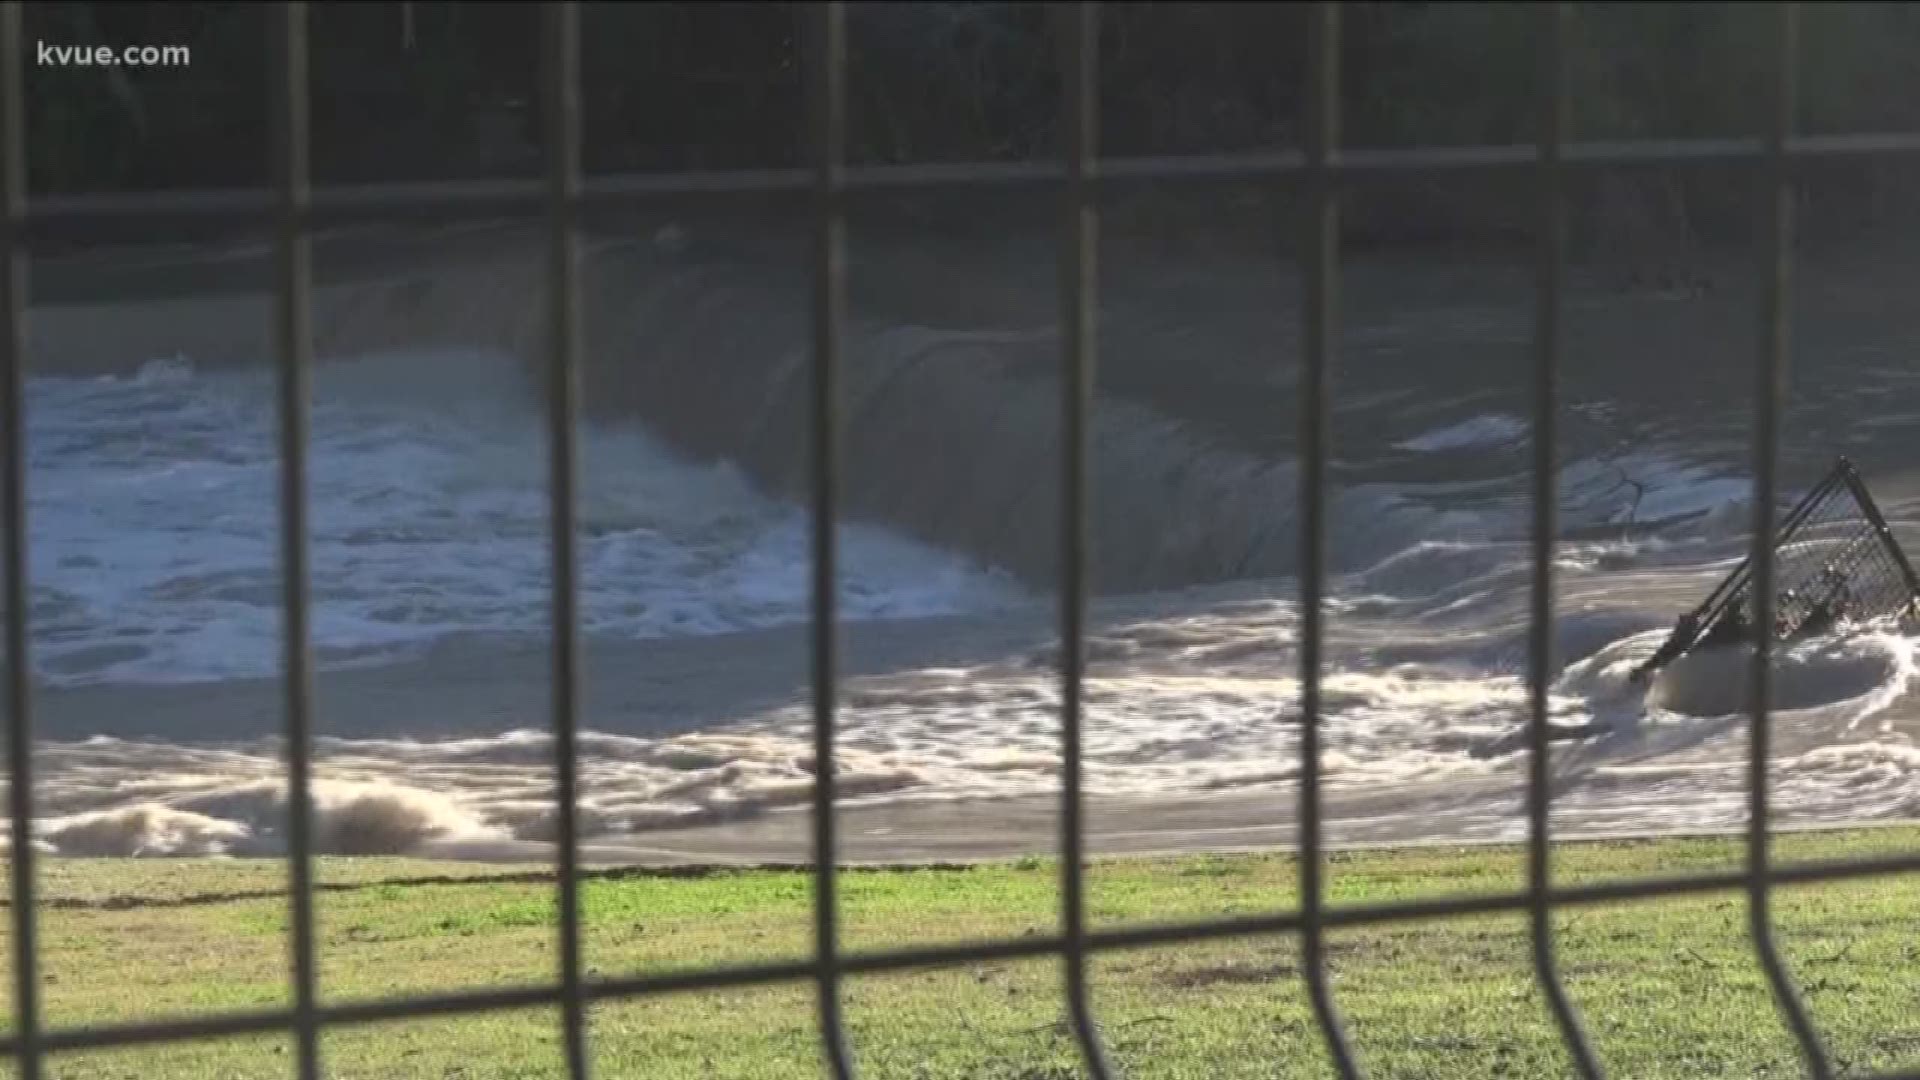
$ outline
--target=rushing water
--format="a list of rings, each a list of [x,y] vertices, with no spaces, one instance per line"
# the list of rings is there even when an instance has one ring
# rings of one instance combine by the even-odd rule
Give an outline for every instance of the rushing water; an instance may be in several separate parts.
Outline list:
[[[274,387],[267,367],[200,366],[194,357],[129,357],[115,373],[64,373],[55,354],[28,385],[34,653],[45,700],[40,747],[44,842],[59,854],[257,853],[278,850],[274,680],[281,662]],[[544,839],[552,828],[543,646],[550,620],[545,434],[514,360],[502,353],[423,348],[327,355],[316,376],[310,490],[313,630],[324,700],[317,807],[327,850],[395,851]],[[1525,305],[1445,300],[1353,313],[1336,400],[1324,718],[1331,824],[1345,835],[1513,836],[1526,670],[1530,569]],[[1053,391],[1016,371],[999,398],[948,382],[943,357],[981,366],[1052,340],[1024,330],[860,323],[851,348],[903,371],[857,410],[856,517],[840,526],[840,601],[852,667],[840,700],[840,788],[852,806],[1034,797],[1057,789],[1059,695],[1048,566],[1058,532],[1029,523],[1056,465],[1040,456],[1008,468]],[[1095,433],[1095,561],[1112,569],[1092,607],[1086,746],[1090,795],[1178,799],[1228,791],[1283,793],[1296,775],[1298,665],[1291,437],[1234,417],[1253,388],[1274,387],[1269,416],[1292,407],[1228,334],[1122,308]],[[580,618],[594,655],[582,746],[584,833],[600,844],[641,843],[662,828],[743,820],[805,801],[813,776],[803,649],[811,606],[808,510],[761,481],[802,442],[717,455],[678,446],[689,422],[670,400],[583,427]],[[1644,689],[1625,675],[1747,550],[1750,350],[1740,341],[1697,351],[1695,369],[1619,344],[1686,303],[1656,299],[1579,315],[1599,327],[1565,377],[1553,722],[1584,737],[1555,744],[1568,780],[1558,813],[1591,830],[1736,825],[1744,811],[1743,660],[1693,656]],[[1774,794],[1785,818],[1892,818],[1920,810],[1920,711],[1910,701],[1915,642],[1883,627],[1804,642],[1780,656]],[[1785,475],[1795,494],[1840,450],[1857,457],[1906,543],[1920,541],[1919,374],[1895,321],[1833,337],[1790,403]],[[915,400],[1000,417],[1002,435],[958,443],[959,422],[902,413]],[[669,288],[630,329],[695,306]],[[791,383],[791,351],[745,365],[762,386],[771,364]],[[1161,312],[1187,310],[1173,281]]]

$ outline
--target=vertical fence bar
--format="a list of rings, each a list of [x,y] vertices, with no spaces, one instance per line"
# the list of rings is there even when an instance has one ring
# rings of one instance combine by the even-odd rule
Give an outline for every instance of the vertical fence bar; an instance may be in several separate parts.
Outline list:
[[[1768,777],[1770,760],[1775,558],[1775,507],[1778,489],[1778,429],[1787,374],[1793,250],[1793,186],[1784,149],[1793,129],[1797,102],[1799,8],[1797,3],[1778,4],[1775,95],[1766,135],[1767,155],[1762,171],[1766,183],[1764,312],[1756,394],[1754,521],[1752,560],[1756,634],[1752,673],[1753,715],[1750,729],[1748,861],[1750,934],[1778,1008],[1790,1028],[1808,1072],[1819,1080],[1831,1078],[1832,1066],[1777,947],[1771,922],[1769,864],[1770,812]]]
[[[844,170],[846,136],[845,9],[840,1],[814,4],[808,34],[814,44],[809,83],[811,146],[814,156],[814,197],[812,419],[812,512],[813,578],[812,666],[814,758],[813,827],[815,941],[820,1032],[828,1065],[835,1080],[849,1080],[855,1073],[841,1008],[837,902],[836,731],[838,659],[837,530],[839,451],[838,367],[845,320],[845,237]]]
[[[1299,863],[1304,971],[1311,1004],[1338,1073],[1349,1080],[1360,1075],[1352,1048],[1331,994],[1324,947],[1320,737],[1326,514],[1325,478],[1328,440],[1329,370],[1333,334],[1337,333],[1339,217],[1332,165],[1338,152],[1340,123],[1339,12],[1336,2],[1319,2],[1310,9],[1305,120],[1309,227],[1307,231],[1303,330],[1302,429],[1301,644]]]
[[[274,167],[278,182],[278,236],[276,297],[281,478],[280,493],[284,628],[285,737],[287,741],[289,874],[297,1068],[301,1080],[317,1080],[319,1074],[312,874],[311,781],[311,723],[313,687],[311,656],[307,505],[308,410],[311,398],[311,257],[303,216],[310,204],[308,7],[303,1],[281,4],[274,39],[283,74],[277,85]]]
[[[543,8],[546,185],[549,268],[549,438],[552,605],[553,738],[557,816],[556,840],[559,959],[564,1047],[570,1075],[578,1080],[588,1075],[585,1007],[581,984],[578,872],[577,744],[580,672],[578,637],[576,509],[580,326],[576,215],[581,182],[580,147],[579,9],[576,2],[546,4]]]
[[[1557,380],[1561,349],[1561,309],[1566,238],[1564,157],[1569,99],[1567,71],[1568,4],[1555,1],[1542,7],[1543,50],[1537,194],[1540,201],[1539,261],[1536,272],[1536,329],[1533,382],[1533,574],[1529,642],[1528,881],[1534,971],[1576,1070],[1584,1080],[1596,1080],[1604,1073],[1561,978],[1553,947],[1551,890],[1549,688],[1554,657],[1554,549],[1557,530]]]
[[[5,321],[0,337],[0,361],[4,362],[0,424],[5,427],[5,651],[7,670],[7,740],[10,829],[15,1031],[18,1043],[17,1066],[19,1080],[39,1080],[42,1070],[38,969],[36,891],[37,864],[33,845],[32,683],[28,559],[25,373],[26,266],[24,229],[27,210],[22,4],[0,4],[0,315]]]
[[[1054,11],[1060,32],[1062,90],[1061,130],[1066,177],[1061,204],[1062,226],[1060,265],[1062,392],[1061,586],[1060,593],[1062,747],[1061,892],[1066,989],[1071,1026],[1091,1078],[1102,1080],[1112,1075],[1089,1000],[1085,938],[1082,722],[1084,714],[1085,624],[1088,556],[1088,414],[1092,396],[1096,331],[1097,219],[1088,181],[1096,165],[1098,145],[1098,4],[1084,1],[1057,5]]]

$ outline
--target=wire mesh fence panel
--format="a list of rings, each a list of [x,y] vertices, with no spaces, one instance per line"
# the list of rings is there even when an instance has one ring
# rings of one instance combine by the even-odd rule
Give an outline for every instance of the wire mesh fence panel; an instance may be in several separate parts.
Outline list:
[[[1539,137],[1532,145],[1346,152],[1340,147],[1340,5],[1314,5],[1301,150],[1172,158],[1101,159],[1098,152],[1097,4],[1058,7],[1058,161],[848,168],[845,159],[845,5],[831,2],[804,9],[813,168],[586,180],[579,169],[579,11],[572,3],[543,8],[546,181],[312,190],[307,173],[307,6],[287,3],[273,24],[276,190],[52,199],[39,206],[27,200],[21,5],[0,7],[0,360],[4,360],[7,768],[11,819],[13,1027],[0,1046],[25,1080],[41,1076],[47,1052],[267,1033],[291,1035],[300,1077],[321,1076],[321,1034],[333,1026],[535,1008],[558,1012],[569,1074],[588,1073],[586,1010],[592,1002],[773,983],[812,984],[824,1061],[839,1078],[859,1072],[838,1003],[844,977],[993,960],[1057,960],[1076,1051],[1094,1077],[1115,1075],[1089,995],[1088,956],[1123,949],[1276,934],[1299,935],[1317,1034],[1342,1075],[1364,1074],[1345,1030],[1325,961],[1327,932],[1438,918],[1504,914],[1529,917],[1535,980],[1552,1006],[1556,1032],[1582,1076],[1605,1074],[1555,965],[1552,916],[1568,908],[1720,892],[1745,893],[1752,945],[1811,1074],[1835,1070],[1773,945],[1768,896],[1775,886],[1920,872],[1920,854],[1783,865],[1770,861],[1767,774],[1771,644],[1833,621],[1912,613],[1915,576],[1858,476],[1845,462],[1780,522],[1774,521],[1795,174],[1828,161],[1920,155],[1920,135],[1793,136],[1790,122],[1797,39],[1793,4],[1751,9],[1778,45],[1771,74],[1779,98],[1767,134],[1751,139],[1573,144],[1565,141],[1567,9],[1544,5]],[[34,835],[23,382],[27,252],[64,229],[113,221],[137,231],[192,217],[272,222],[276,229],[284,593],[292,1006],[176,1020],[47,1030],[40,1014]],[[556,915],[560,976],[553,984],[325,1004],[315,992],[307,720],[312,692],[305,531],[307,368],[312,348],[307,235],[326,224],[365,218],[486,216],[506,209],[542,211],[548,227],[553,636],[552,730],[559,800]],[[608,978],[581,970],[575,791],[578,680],[573,433],[578,405],[577,218],[588,206],[773,193],[812,195],[812,537],[813,933],[810,957]],[[838,945],[836,831],[836,364],[844,328],[844,209],[861,192],[994,184],[1035,186],[1060,195],[1063,428],[1061,656],[1063,750],[1059,927],[1017,938],[853,953]],[[1300,903],[1297,909],[1201,921],[1092,930],[1083,911],[1080,739],[1087,513],[1083,476],[1094,311],[1096,202],[1114,184],[1213,181],[1231,176],[1295,185],[1306,195],[1302,535]],[[1540,196],[1534,388],[1532,659],[1527,888],[1515,892],[1329,906],[1320,882],[1319,743],[1321,605],[1326,585],[1327,403],[1340,272],[1339,198],[1348,185],[1383,172],[1418,176],[1492,170],[1533,178]],[[1749,165],[1768,185],[1766,288],[1755,437],[1755,543],[1751,558],[1697,613],[1689,642],[1771,624],[1777,633],[1756,635],[1749,864],[1740,871],[1556,887],[1550,864],[1547,690],[1553,614],[1554,448],[1564,194],[1576,171],[1705,165]]]
[[[1783,535],[1776,548],[1778,590],[1772,635],[1785,642],[1845,623],[1866,623],[1883,619],[1909,620],[1915,613],[1917,587],[1913,571],[1850,464],[1843,463],[1835,468],[1844,481],[1809,508],[1797,526]],[[1729,613],[1749,611],[1753,602],[1749,592],[1743,591],[1729,604]]]
[[[1682,617],[1666,641],[1635,673],[1640,680],[1691,650],[1751,644],[1760,636],[1755,629],[1770,622],[1767,639],[1786,643],[1841,627],[1889,622],[1909,629],[1920,616],[1920,580],[1853,463],[1843,458],[1783,516],[1770,548],[1775,583],[1770,621],[1762,615],[1755,561],[1749,557],[1723,579],[1699,606]]]

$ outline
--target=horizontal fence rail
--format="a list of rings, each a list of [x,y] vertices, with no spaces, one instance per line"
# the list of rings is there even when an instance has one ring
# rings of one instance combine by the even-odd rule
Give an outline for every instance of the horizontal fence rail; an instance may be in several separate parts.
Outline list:
[[[1552,883],[1547,726],[1557,494],[1554,444],[1567,191],[1576,176],[1606,170],[1742,166],[1767,184],[1754,458],[1754,578],[1764,626],[1771,594],[1779,419],[1787,361],[1794,183],[1824,164],[1851,159],[1920,157],[1920,134],[1797,137],[1791,132],[1798,45],[1796,5],[1755,8],[1777,19],[1769,130],[1756,138],[1582,143],[1568,141],[1567,4],[1533,6],[1543,48],[1536,142],[1513,146],[1362,150],[1340,146],[1339,5],[1313,6],[1301,150],[1141,159],[1098,156],[1097,4],[1058,4],[1062,150],[1057,161],[858,167],[846,164],[846,15],[842,3],[808,4],[804,38],[812,161],[806,169],[587,178],[581,174],[579,12],[572,2],[543,8],[543,78],[548,132],[545,180],[313,189],[309,173],[307,6],[281,4],[270,45],[281,66],[274,88],[273,190],[27,199],[21,8],[0,5],[0,330],[5,451],[5,643],[15,1031],[0,1044],[24,1080],[38,1080],[48,1053],[269,1032],[292,1033],[301,1078],[321,1076],[318,1037],[326,1027],[540,1006],[559,1010],[569,1075],[589,1075],[587,1008],[592,1002],[787,982],[813,983],[825,1063],[839,1080],[859,1073],[837,997],[843,977],[1022,957],[1060,960],[1071,1031],[1094,1080],[1120,1075],[1104,1050],[1086,976],[1094,954],[1237,937],[1298,934],[1317,1029],[1341,1075],[1362,1076],[1325,968],[1324,935],[1337,929],[1496,914],[1528,916],[1535,976],[1579,1075],[1607,1075],[1563,984],[1553,950],[1552,913],[1589,905],[1730,892],[1747,898],[1751,944],[1809,1075],[1831,1077],[1834,1067],[1775,945],[1768,899],[1778,887],[1920,872],[1920,854],[1829,862],[1772,862],[1766,774],[1771,703],[1770,650],[1763,645],[1753,663],[1747,866],[1735,871],[1567,886]],[[42,1022],[32,821],[32,682],[29,650],[24,386],[27,254],[44,245],[118,225],[146,231],[215,220],[275,227],[288,764],[291,1008],[51,1030]],[[506,214],[540,216],[549,232],[550,468],[559,974],[555,982],[330,1005],[317,999],[309,810],[311,679],[305,493],[311,351],[309,233],[324,226],[393,219],[456,220]],[[806,959],[618,977],[586,975],[580,965],[577,823],[579,676],[574,442],[580,360],[578,234],[584,212],[681,198],[768,194],[810,197],[813,226],[812,479],[813,955]],[[844,212],[860,192],[983,185],[1042,185],[1059,188],[1063,463],[1060,620],[1062,708],[1061,923],[1056,933],[885,951],[844,951],[837,940],[835,798],[838,446],[837,368],[845,322]],[[1088,422],[1092,399],[1099,198],[1126,183],[1231,180],[1298,183],[1310,197],[1302,220],[1304,269],[1300,855],[1299,909],[1213,920],[1104,929],[1085,925],[1080,727],[1084,679]],[[1328,401],[1338,314],[1340,195],[1360,182],[1481,171],[1528,179],[1539,201],[1534,354],[1526,888],[1516,892],[1333,906],[1323,896],[1318,756]]]
[[[259,1010],[147,1022],[44,1030],[38,1040],[44,1049],[71,1050],[158,1043],[290,1029],[292,1010]],[[318,1006],[316,1016],[330,1026],[556,1005],[565,989],[557,983],[478,989]],[[814,980],[820,971],[816,960],[785,960],[624,977],[585,977],[580,988],[588,1000],[611,1000]],[[1061,935],[1036,935],[905,949],[844,952],[837,963],[841,975],[862,975],[948,967],[984,960],[1012,960],[1061,955],[1066,941]],[[1086,950],[1092,954],[1237,938],[1298,934],[1305,924],[1299,911],[1086,931]],[[1535,902],[1534,894],[1522,891],[1327,907],[1320,918],[1327,930],[1350,929],[1452,918],[1526,913]],[[1614,881],[1552,889],[1547,899],[1556,908],[1738,893],[1751,886],[1752,874],[1739,869],[1679,877]],[[1920,872],[1920,852],[1911,855],[1770,865],[1766,880],[1773,887],[1862,880]],[[24,1039],[0,1038],[0,1055],[18,1055]],[[1920,1072],[1902,1072],[1870,1080],[1900,1080]]]
[[[146,235],[174,228],[271,224],[278,219],[278,196],[271,189],[212,189],[133,194],[69,195],[41,199],[20,227],[23,241],[35,250],[117,225]],[[297,220],[314,230],[377,222],[455,223],[504,217],[539,217],[549,209],[548,193],[542,180],[493,179],[345,185],[316,189]],[[816,178],[807,168],[585,175],[568,204],[597,211],[746,196],[811,196]],[[1250,181],[1301,182],[1311,167],[1298,150],[1134,157],[1100,157],[1083,181],[1094,198],[1147,184]],[[1344,149],[1324,167],[1337,184],[1482,174],[1525,177],[1537,170],[1540,151],[1534,144],[1388,149]],[[1561,164],[1569,174],[1762,166],[1774,159],[1765,139],[1722,138],[1690,140],[1600,140],[1566,143]],[[1068,183],[1068,170],[1056,161],[844,166],[836,186],[841,196],[863,192],[1052,186]],[[1920,134],[1891,132],[1797,137],[1780,149],[1780,160],[1797,179],[1849,161],[1920,159]]]

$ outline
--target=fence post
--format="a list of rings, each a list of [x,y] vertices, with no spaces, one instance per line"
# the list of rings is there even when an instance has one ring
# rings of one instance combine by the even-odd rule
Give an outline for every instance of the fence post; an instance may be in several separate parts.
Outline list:
[[[39,1080],[42,1071],[36,904],[37,862],[33,846],[32,677],[28,559],[25,368],[27,178],[24,97],[25,42],[22,33],[22,4],[0,3],[0,320],[0,360],[5,366],[0,375],[0,426],[4,426],[5,524],[4,568],[8,783],[15,1031],[14,1048],[20,1080]]]
[[[1756,387],[1754,461],[1754,524],[1752,554],[1755,626],[1752,668],[1753,711],[1750,727],[1748,865],[1749,930],[1775,1002],[1795,1040],[1806,1068],[1816,1080],[1830,1080],[1832,1065],[1779,952],[1771,921],[1769,766],[1770,762],[1773,635],[1775,608],[1775,503],[1778,493],[1778,428],[1788,364],[1793,232],[1793,188],[1786,155],[1797,105],[1799,4],[1788,2],[1776,5],[1775,80],[1761,174],[1765,184],[1763,318]]]
[[[546,167],[546,222],[548,234],[549,380],[548,411],[552,626],[551,686],[556,809],[557,933],[564,1051],[571,1077],[582,1080],[590,1073],[586,1044],[578,881],[578,740],[580,676],[577,547],[577,424],[579,393],[580,314],[577,222],[581,177],[579,5],[569,0],[542,7],[543,156]]]
[[[812,5],[805,36],[812,42],[808,79],[813,163],[812,376],[812,675],[814,756],[813,827],[815,958],[820,1032],[827,1063],[835,1080],[848,1080],[856,1074],[841,1010],[837,896],[836,745],[838,659],[837,528],[840,470],[838,379],[845,320],[845,260],[844,179],[846,136],[845,6],[837,0]]]
[[[1097,334],[1097,215],[1089,182],[1098,170],[1098,3],[1079,0],[1054,6],[1061,49],[1062,110],[1060,119],[1065,180],[1061,205],[1060,297],[1062,380],[1062,491],[1060,522],[1062,549],[1060,599],[1062,735],[1061,876],[1065,985],[1071,1027],[1091,1080],[1105,1080],[1113,1072],[1101,1042],[1087,983],[1084,883],[1083,738],[1085,659],[1085,615],[1089,560],[1087,462]]]
[[[303,1080],[319,1080],[319,1063],[312,871],[311,782],[311,720],[313,699],[307,501],[311,348],[311,261],[306,216],[310,203],[310,111],[308,9],[303,1],[279,5],[269,52],[280,61],[281,77],[275,85],[273,168],[278,190],[277,277],[275,284],[279,430],[281,566],[283,591],[285,719],[291,945],[297,1075]]]
[[[1570,6],[1556,1],[1544,6],[1538,185],[1541,215],[1536,288],[1533,401],[1533,578],[1529,635],[1528,873],[1534,970],[1566,1047],[1582,1080],[1598,1080],[1604,1073],[1565,988],[1553,951],[1551,884],[1551,788],[1548,690],[1554,666],[1554,550],[1557,532],[1557,383],[1561,346],[1561,305],[1566,244],[1564,155],[1569,98],[1566,57]]]
[[[1302,919],[1303,969],[1313,1011],[1339,1074],[1350,1080],[1361,1074],[1331,991],[1324,946],[1324,903],[1321,780],[1321,682],[1326,566],[1326,493],[1330,360],[1339,325],[1339,181],[1334,172],[1340,153],[1340,31],[1338,3],[1318,2],[1310,9],[1305,122],[1305,181],[1309,195],[1303,328],[1301,560],[1300,696],[1299,885]]]

